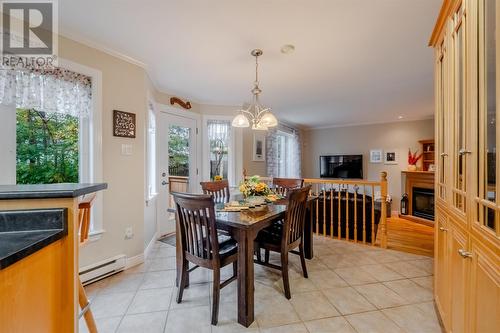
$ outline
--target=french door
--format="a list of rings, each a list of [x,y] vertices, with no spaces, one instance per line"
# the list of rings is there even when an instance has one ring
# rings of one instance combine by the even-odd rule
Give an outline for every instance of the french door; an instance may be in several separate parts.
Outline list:
[[[198,144],[197,135],[197,119],[164,112],[160,112],[157,125],[158,131],[157,157],[159,174],[158,177],[159,182],[158,187],[158,210],[157,215],[159,234],[164,235],[175,231],[175,215],[173,211],[174,206],[172,192],[197,192],[198,184],[197,148]]]

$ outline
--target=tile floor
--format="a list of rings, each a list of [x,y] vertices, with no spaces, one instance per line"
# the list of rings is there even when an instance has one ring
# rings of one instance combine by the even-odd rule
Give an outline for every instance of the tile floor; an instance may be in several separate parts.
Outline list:
[[[315,259],[308,261],[309,279],[301,277],[300,261],[296,255],[290,255],[291,266],[290,270],[292,299],[287,301],[282,292],[282,284],[279,272],[260,266],[255,266],[255,308],[256,320],[248,330],[237,323],[237,309],[236,282],[232,283],[222,290],[218,326],[210,326],[211,284],[211,272],[200,268],[191,273],[191,285],[185,292],[182,304],[175,303],[175,248],[158,241],[148,261],[143,264],[86,287],[88,293],[93,302],[92,307],[100,332],[149,332],[201,333],[206,332],[281,332],[285,333],[354,332],[388,333],[393,332],[442,332],[434,309],[432,289],[433,259],[426,257],[349,243],[316,236],[315,241]],[[230,267],[222,273],[224,279],[231,274]],[[81,332],[87,332],[83,320],[79,323]],[[272,255],[271,260],[277,262],[278,258]]]

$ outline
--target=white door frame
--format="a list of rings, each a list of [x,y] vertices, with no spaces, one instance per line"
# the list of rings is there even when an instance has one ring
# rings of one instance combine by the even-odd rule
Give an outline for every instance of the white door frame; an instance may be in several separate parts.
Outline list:
[[[197,173],[194,175],[193,180],[195,184],[192,188],[197,193],[201,191],[199,183],[201,179],[202,144],[200,127],[201,123],[201,115],[190,111],[177,108],[172,106],[159,103],[156,103],[157,111],[157,116],[156,120],[157,124],[157,134],[161,127],[158,123],[161,120],[160,113],[187,118],[195,121],[195,126],[196,130],[195,137],[193,141],[195,143],[196,153],[193,159]],[[157,231],[159,235],[161,231],[160,228],[162,215],[157,213]],[[156,161],[157,165],[156,170],[160,173],[160,164],[159,149],[157,149],[157,156]],[[157,188],[160,189],[162,185],[161,184],[162,178],[157,176]],[[162,203],[158,202],[157,201],[158,209],[162,207]],[[159,140],[157,140],[157,145],[160,145]]]

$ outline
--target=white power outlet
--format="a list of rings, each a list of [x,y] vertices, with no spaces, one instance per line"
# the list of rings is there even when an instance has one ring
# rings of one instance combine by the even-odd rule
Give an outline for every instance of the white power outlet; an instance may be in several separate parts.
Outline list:
[[[132,239],[134,235],[132,227],[127,227],[125,230],[125,239]]]

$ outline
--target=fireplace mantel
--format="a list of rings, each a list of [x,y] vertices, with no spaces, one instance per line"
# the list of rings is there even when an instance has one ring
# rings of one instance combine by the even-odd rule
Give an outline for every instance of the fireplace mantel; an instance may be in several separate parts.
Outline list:
[[[426,171],[402,171],[402,173],[406,179],[405,184],[405,188],[404,192],[408,194],[408,209],[409,215],[400,215],[400,217],[414,221],[423,224],[433,226],[434,222],[430,220],[415,216],[413,216],[413,187],[417,188],[430,189],[434,190],[435,174],[434,172]]]

